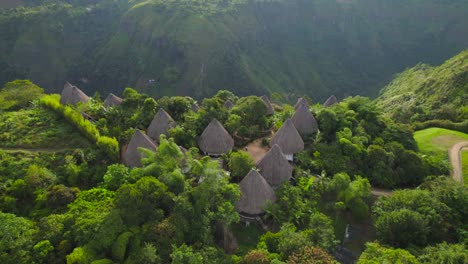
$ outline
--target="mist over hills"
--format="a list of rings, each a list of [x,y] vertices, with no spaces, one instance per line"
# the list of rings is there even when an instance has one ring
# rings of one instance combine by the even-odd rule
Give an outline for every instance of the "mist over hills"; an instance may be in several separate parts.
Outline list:
[[[407,1],[363,0],[342,0],[336,1],[314,0],[266,1],[254,0],[166,1],[158,0],[46,1],[21,1],[27,6],[14,9],[3,9],[0,13],[0,84],[19,78],[27,78],[50,91],[59,91],[67,79],[89,92],[119,92],[128,85],[153,96],[170,95],[190,95],[198,98],[214,94],[218,89],[228,89],[240,95],[272,93],[293,94],[306,94],[319,101],[332,94],[342,97],[355,94],[374,96],[397,73],[420,62],[436,65],[453,56],[468,46],[468,2],[459,0],[411,0]]]

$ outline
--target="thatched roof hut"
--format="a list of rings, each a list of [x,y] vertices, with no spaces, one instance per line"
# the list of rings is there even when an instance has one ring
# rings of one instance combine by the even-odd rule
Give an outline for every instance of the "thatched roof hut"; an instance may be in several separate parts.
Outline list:
[[[199,108],[198,104],[194,103],[194,105],[193,103],[191,107],[192,111],[197,112],[198,112],[200,107]]]
[[[148,136],[141,131],[137,129],[131,139],[127,147],[125,154],[124,153],[125,164],[132,167],[139,167],[143,164],[141,164],[142,153],[137,148],[144,148],[152,150],[156,150],[157,146]]]
[[[107,97],[104,102],[104,106],[107,107],[114,107],[112,106],[120,105],[123,101],[123,99],[117,96],[112,93],[110,93]]]
[[[163,134],[167,136],[169,132],[169,129],[176,127],[176,123],[172,118],[166,111],[161,108],[158,111],[155,115],[147,130],[147,135],[153,139],[154,140],[159,141],[159,137],[162,133]]]
[[[338,103],[338,101],[335,95],[330,96],[324,103],[323,106],[328,107]]]
[[[269,99],[266,95],[262,95],[264,96],[261,96],[262,101],[263,100],[267,107],[267,115],[273,115],[274,113],[274,108],[273,108]]]
[[[299,133],[295,127],[291,119],[287,119],[283,125],[275,134],[270,141],[270,147],[274,146],[275,144],[279,145],[284,154],[288,156],[298,152],[304,149],[304,143]]]
[[[310,111],[308,107],[304,105],[300,105],[296,110],[294,114],[291,119],[294,125],[298,132],[302,135],[307,135],[312,134],[318,131],[318,124],[316,120]]]
[[[68,82],[67,81],[62,91],[60,101],[61,104],[66,105],[68,104],[75,105],[80,102],[85,103],[90,99],[85,93],[75,86],[72,85]]]
[[[292,177],[292,171],[293,169],[284,155],[280,147],[276,143],[267,153],[262,160],[257,163],[257,167],[260,170],[261,174],[272,187],[278,187],[282,182],[287,181]]]
[[[214,156],[219,156],[219,155],[228,153],[232,149],[234,145],[234,141],[233,139],[219,121],[214,118],[210,123],[205,129],[201,135],[198,142],[200,149],[206,154]]]
[[[271,187],[261,175],[255,170],[251,170],[243,179],[239,184],[241,192],[241,196],[239,200],[236,205],[236,209],[239,213],[249,215],[258,215],[264,213],[264,209],[263,209],[268,202],[274,203],[276,201],[276,197],[274,191]]]
[[[308,108],[310,107],[309,104],[309,103],[306,98],[302,97],[298,99],[297,102],[294,107],[296,111],[299,107],[299,106],[304,105]]]
[[[234,105],[232,101],[228,99],[228,100],[225,101],[224,106],[225,107],[229,110],[230,110],[232,109]]]

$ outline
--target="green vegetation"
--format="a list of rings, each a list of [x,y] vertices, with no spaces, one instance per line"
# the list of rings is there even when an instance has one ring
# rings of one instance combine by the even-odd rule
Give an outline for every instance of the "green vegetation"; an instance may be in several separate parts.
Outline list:
[[[429,120],[447,120],[455,122],[465,121],[468,117],[468,51],[466,50],[456,56],[448,60],[443,64],[436,67],[432,67],[424,64],[420,64],[401,73],[387,86],[381,92],[381,94],[377,100],[377,105],[385,109],[396,121],[404,123],[413,122],[423,122]],[[468,129],[463,130],[468,132]]]
[[[355,0],[351,1],[305,0],[274,1],[254,0],[175,0],[171,1],[153,0],[102,0],[98,1],[78,0],[52,0],[44,1],[24,0],[25,5],[12,10],[0,10],[0,84],[19,78],[28,78],[53,92],[57,92],[67,79],[88,91],[98,91],[102,94],[119,91],[128,85],[152,96],[183,94],[201,98],[213,95],[219,89],[230,89],[241,95],[282,93],[296,99],[297,95],[309,94],[316,101],[322,101],[332,94],[342,97],[355,94],[375,96],[382,85],[396,73],[420,62],[438,64],[466,48],[468,38],[465,29],[468,7],[464,1],[458,0],[410,0],[403,5],[398,1],[376,0]]]
[[[61,115],[69,122],[73,125],[86,137],[94,143],[102,150],[108,155],[111,160],[117,160],[119,155],[119,143],[115,138],[111,138],[106,136],[101,136],[96,126],[86,119],[83,116],[80,112],[76,111],[69,106],[65,106],[61,105],[59,101],[59,97],[51,95],[43,96],[39,101],[43,106],[47,107]]]
[[[447,155],[448,151],[455,143],[468,140],[468,134],[463,133],[446,129],[436,128],[431,128],[423,130],[417,131],[413,135],[418,145],[418,149],[422,152],[438,156],[442,156]]]
[[[293,113],[293,107],[287,104],[277,105],[273,115],[267,117],[264,103],[256,96],[238,97],[228,90],[221,90],[213,97],[203,99],[197,112],[192,111],[194,99],[187,97],[163,97],[156,100],[131,88],[125,88],[122,104],[105,109],[99,95],[78,106],[60,105],[58,95],[42,95],[0,111],[0,144],[7,149],[0,149],[0,262],[21,263],[218,263],[232,264],[255,263],[336,263],[334,255],[343,245],[353,250],[357,257],[370,237],[378,239],[370,244],[360,258],[359,263],[393,262],[428,263],[433,259],[464,263],[466,259],[468,189],[445,176],[430,176],[447,174],[447,167],[437,156],[463,133],[437,129],[420,131],[414,136],[409,126],[396,123],[384,115],[369,98],[350,97],[327,109],[317,103],[310,108],[318,122],[320,132],[305,139],[304,150],[294,156],[293,179],[282,183],[275,191],[276,201],[264,205],[265,214],[254,216],[248,228],[235,208],[242,194],[238,183],[255,165],[248,152],[241,151],[248,142],[260,139],[271,133]],[[132,168],[118,162],[119,147],[127,144],[136,128],[146,129],[157,111],[163,108],[178,122],[167,136],[160,136],[157,150],[139,149],[143,154],[140,167]],[[197,148],[197,138],[214,117],[233,134],[237,145],[232,151],[215,159],[202,155]],[[372,185],[395,188],[414,187],[419,188],[395,191],[388,197],[372,198]],[[26,81],[15,81],[16,86],[40,91]],[[436,149],[430,142],[442,136],[445,144]],[[361,224],[371,234],[357,237]],[[14,97],[4,97],[7,106],[19,101]],[[235,104],[229,111],[223,104],[228,100]],[[351,223],[351,236],[347,238],[345,231]],[[227,165],[228,172],[220,164]]]

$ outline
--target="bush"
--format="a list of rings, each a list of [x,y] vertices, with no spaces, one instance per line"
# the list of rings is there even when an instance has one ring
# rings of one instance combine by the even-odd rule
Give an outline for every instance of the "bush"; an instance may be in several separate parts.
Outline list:
[[[437,127],[442,128],[459,131],[459,132],[468,133],[468,120],[459,123],[453,122],[449,120],[428,120],[430,121],[421,122],[417,122],[413,123],[413,127],[414,131],[421,130],[432,127]]]
[[[99,130],[89,121],[84,118],[81,113],[77,112],[71,107],[60,104],[58,95],[45,95],[40,100],[40,104],[56,112],[62,116],[70,123],[78,129],[82,135],[83,135],[91,141],[97,144],[97,146],[113,160],[118,160],[119,156],[119,145],[116,139],[100,135]]]
[[[132,235],[133,235],[132,232],[125,232],[121,234],[120,234],[117,239],[114,243],[112,247],[112,255],[113,259],[118,261],[120,262],[124,261],[126,251],[128,243]]]
[[[252,159],[248,153],[243,151],[239,151],[237,152],[233,152],[230,154],[229,163],[228,161],[229,168],[231,172],[231,177],[234,178],[239,181],[245,176],[247,175],[247,174],[255,165]]]
[[[27,80],[16,80],[6,84],[4,88],[0,92],[0,109],[7,110],[17,110],[21,108],[26,107],[32,101],[37,99],[43,95],[43,89]]]

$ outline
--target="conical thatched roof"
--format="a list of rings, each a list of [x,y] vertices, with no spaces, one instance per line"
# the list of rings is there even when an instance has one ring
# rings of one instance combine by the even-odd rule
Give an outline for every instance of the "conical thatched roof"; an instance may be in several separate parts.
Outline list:
[[[159,137],[161,134],[168,135],[169,129],[176,127],[176,123],[168,113],[161,108],[155,115],[147,130],[147,132],[148,136],[157,141],[159,141]]]
[[[270,146],[277,144],[280,146],[284,154],[293,154],[298,152],[304,149],[304,143],[300,135],[291,120],[292,119],[287,119],[283,125],[275,134],[270,141]]]
[[[296,104],[295,104],[294,108],[297,109],[299,106],[304,105],[308,108],[309,108],[309,102],[303,97],[302,97],[298,99]]]
[[[75,105],[80,102],[82,103],[86,103],[89,99],[89,98],[85,93],[75,86],[71,85],[70,83],[66,82],[62,91],[60,101],[61,104],[66,105],[68,104]]]
[[[107,97],[104,102],[104,106],[107,107],[114,107],[112,106],[120,105],[123,101],[123,99],[117,96],[112,93],[110,93]]]
[[[232,107],[235,105],[231,102],[233,101],[230,101],[229,99],[225,101],[224,106],[225,107],[229,110],[233,108]]]
[[[239,213],[243,213],[251,215],[256,215],[264,213],[263,209],[268,202],[274,203],[276,201],[276,197],[274,191],[262,176],[255,170],[251,170],[243,179],[239,184],[241,192],[240,200],[236,203],[236,208]]]
[[[335,95],[330,96],[324,103],[323,106],[328,107],[338,103],[338,101]]]
[[[140,130],[136,130],[130,141],[128,145],[124,156],[125,162],[128,166],[135,167],[139,167],[143,164],[141,164],[142,153],[137,148],[144,148],[149,149],[154,151],[157,147],[155,143],[146,135]]]
[[[296,110],[294,114],[291,119],[294,125],[298,132],[302,135],[306,135],[314,133],[318,131],[318,125],[316,120],[310,111],[308,107],[304,105],[300,105]]]
[[[205,129],[201,135],[198,142],[199,144],[199,148],[205,153],[212,155],[219,155],[227,153],[232,149],[234,145],[234,141],[233,139],[219,121],[214,118],[210,123]]]
[[[263,158],[257,165],[262,175],[271,186],[275,187],[279,186],[282,182],[287,181],[292,177],[292,167],[287,160],[284,155],[280,147],[275,144],[267,153]]]
[[[199,108],[199,107],[196,103],[192,104],[191,108],[193,110],[191,111],[198,112]]]
[[[274,114],[274,110],[269,99],[266,95],[262,95],[264,96],[261,96],[262,101],[263,100],[267,107],[267,115],[272,115]]]

